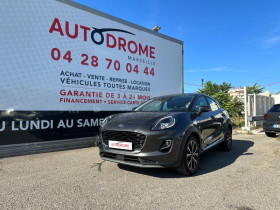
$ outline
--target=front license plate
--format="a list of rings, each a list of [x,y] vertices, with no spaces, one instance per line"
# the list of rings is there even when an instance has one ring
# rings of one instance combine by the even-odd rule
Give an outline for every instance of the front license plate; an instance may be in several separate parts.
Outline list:
[[[126,150],[132,150],[132,142],[128,142],[114,141],[109,141],[109,148],[112,148]]]
[[[273,124],[272,127],[275,128],[280,128],[280,124]]]

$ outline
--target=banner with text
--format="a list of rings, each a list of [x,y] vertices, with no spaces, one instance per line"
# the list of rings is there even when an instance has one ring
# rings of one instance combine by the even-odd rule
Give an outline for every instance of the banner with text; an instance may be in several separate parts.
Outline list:
[[[177,93],[182,93],[182,45],[149,33],[65,4],[60,2],[47,0],[24,0],[15,2],[11,1],[4,1],[1,6],[1,42],[1,74],[0,82],[2,91],[0,96],[1,110],[11,109],[16,110],[83,110],[107,111],[128,110],[155,96]]]
[[[183,53],[183,45],[181,41],[170,39],[133,24],[77,4],[70,1],[66,3],[50,0],[31,0],[13,1],[5,0],[1,2],[0,23],[1,32],[0,37],[1,46],[0,51],[0,57],[1,63],[0,92],[0,145],[75,138],[92,136],[98,132],[99,125],[105,117],[111,114],[128,111],[153,97],[167,94],[182,93],[183,89]]]

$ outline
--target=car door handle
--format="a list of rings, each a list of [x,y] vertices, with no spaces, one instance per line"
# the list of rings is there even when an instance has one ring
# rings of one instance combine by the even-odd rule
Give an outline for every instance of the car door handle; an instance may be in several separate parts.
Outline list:
[[[214,119],[215,119],[215,116],[211,115],[211,118]]]

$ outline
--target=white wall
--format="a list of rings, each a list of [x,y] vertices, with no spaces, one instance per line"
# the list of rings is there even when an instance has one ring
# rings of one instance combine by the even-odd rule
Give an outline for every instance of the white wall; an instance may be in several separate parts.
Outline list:
[[[274,97],[275,104],[280,104],[280,94],[276,95],[272,95],[273,99]]]

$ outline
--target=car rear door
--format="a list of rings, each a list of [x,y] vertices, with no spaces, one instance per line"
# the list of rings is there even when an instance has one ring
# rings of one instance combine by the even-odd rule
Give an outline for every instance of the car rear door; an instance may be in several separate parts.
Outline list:
[[[214,129],[214,130],[212,134],[212,138],[210,141],[210,143],[212,143],[222,138],[223,138],[223,129],[224,119],[224,115],[221,108],[218,105],[212,98],[208,97],[207,98],[209,105],[212,111],[211,112],[211,122]]]

